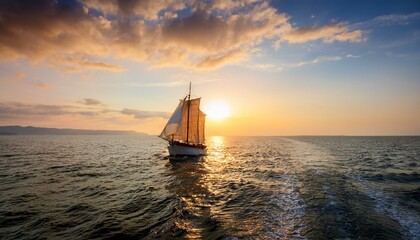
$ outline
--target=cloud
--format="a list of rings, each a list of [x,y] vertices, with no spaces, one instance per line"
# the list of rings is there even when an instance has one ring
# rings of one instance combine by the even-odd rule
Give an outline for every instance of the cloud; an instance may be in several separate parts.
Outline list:
[[[23,72],[17,72],[14,76],[4,81],[7,83],[12,84],[17,82],[24,78],[27,75]]]
[[[374,43],[374,47],[380,49],[377,51],[387,51],[383,49],[397,48],[402,49],[401,47],[409,45],[417,46],[420,38],[418,27],[417,27],[420,21],[420,12],[413,12],[415,13],[403,14],[391,14],[378,16],[372,19],[366,21],[355,23],[350,26],[353,29],[363,29],[364,32],[372,36],[371,38]],[[387,37],[385,39],[383,34],[391,32],[390,31],[396,32],[397,30],[398,34],[387,34]],[[405,31],[400,31],[402,26]],[[410,28],[406,26],[411,25]]]
[[[43,89],[48,89],[52,86],[49,83],[37,80],[28,80],[28,78],[24,72],[17,72],[14,76],[7,79],[3,81],[4,83],[9,84],[14,84],[20,82],[22,82],[22,80],[26,80],[25,83],[30,85],[36,88]]]
[[[283,70],[284,68],[284,66],[277,65],[272,63],[267,63],[263,64],[253,64],[247,65],[245,66],[251,69],[254,69],[263,71],[268,72],[279,72]]]
[[[347,54],[346,57],[349,58],[358,58],[362,56],[359,55]]]
[[[344,56],[319,56],[307,61],[301,61],[296,63],[282,64],[265,64],[247,65],[247,67],[254,69],[256,69],[269,72],[278,72],[284,70],[284,69],[302,67],[308,65],[317,64],[323,62],[329,62],[340,61],[346,58],[358,58],[362,56],[357,56],[350,54],[348,54]]]
[[[101,101],[89,98],[83,100],[87,106],[65,105],[55,105],[33,104],[29,104],[17,102],[0,102],[0,119],[14,119],[18,120],[23,119],[39,118],[44,119],[66,115],[89,116],[87,117],[95,116],[100,119],[108,117],[116,117],[126,115],[133,115],[136,119],[159,118],[168,119],[171,113],[150,111],[144,111],[136,109],[127,109],[119,110],[101,107],[104,105]]]
[[[158,20],[160,12],[165,10],[165,13],[169,13],[173,11],[185,9],[188,1],[176,0],[158,0],[160,1],[152,0],[143,0],[139,1],[127,0],[81,0],[84,6],[88,8],[97,10],[107,15],[129,16],[136,15],[148,20]]]
[[[15,74],[15,79],[23,79],[21,78],[25,77],[25,73],[23,72],[19,72]]]
[[[237,49],[237,50],[232,51],[218,55],[208,56],[205,58],[196,63],[196,67],[198,68],[207,69],[212,69],[217,68],[228,63],[234,63],[239,62],[245,60],[247,55],[246,52],[241,49]]]
[[[126,69],[119,65],[90,60],[85,57],[53,57],[50,62],[50,65],[60,69],[66,72],[74,73],[75,72],[82,72],[91,70],[108,71],[119,72],[126,71]]]
[[[328,25],[321,27],[315,27],[315,26],[296,29],[291,31],[284,36],[285,40],[291,43],[302,43],[310,41],[321,40],[327,43],[331,43],[335,41],[344,42],[361,42],[363,39],[363,31],[359,30],[350,31],[348,27],[345,23],[340,23],[332,25]]]
[[[77,108],[71,106],[63,105],[55,105],[31,104],[27,104],[16,102],[4,102],[0,104],[0,118],[4,118],[20,116],[31,116],[35,115],[42,116],[56,115],[71,114],[78,114]]]
[[[126,86],[133,87],[170,87],[187,86],[188,84],[188,82],[175,80],[175,81],[158,82],[148,83],[127,83]]]
[[[372,25],[381,25],[385,26],[396,25],[406,25],[412,23],[413,21],[417,21],[420,20],[420,12],[414,12],[416,13],[406,14],[396,14],[382,15],[374,18],[374,19],[364,22],[356,24],[354,25],[357,27],[368,27]]]
[[[38,1],[0,1],[0,51],[7,53],[1,58],[17,58],[22,57],[29,58],[34,61],[39,61],[44,59],[49,56],[59,53],[64,54],[72,54],[87,51],[91,53],[99,53],[103,47],[99,45],[100,33],[97,29],[102,28],[99,21],[92,21],[92,17],[87,16],[83,11],[82,7],[77,5],[73,7],[68,6],[63,3],[50,0],[42,0]]]
[[[166,112],[149,111],[145,111],[134,109],[130,109],[124,108],[121,112],[122,114],[131,115],[135,117],[136,119],[153,118],[165,118],[165,119],[170,117],[170,113]]]
[[[214,3],[214,8],[224,10],[233,10],[238,8],[242,8],[254,3],[261,2],[263,1],[261,0],[238,0],[234,1],[220,0],[215,0]]]
[[[172,76],[174,80],[164,81],[155,81],[147,83],[127,83],[124,85],[131,87],[171,87],[188,86],[190,82],[192,82],[194,86],[200,85],[206,83],[215,82],[221,80],[212,76],[200,74],[194,74],[193,72],[189,72],[185,74],[179,74]],[[186,80],[186,79],[190,79],[191,80]]]
[[[0,1],[0,60],[8,61],[20,58],[30,59],[33,63],[44,62],[65,72],[106,71],[120,72],[126,69],[122,66],[109,63],[103,59],[127,59],[145,62],[158,67],[183,67],[195,69],[212,69],[231,64],[236,64],[247,59],[253,54],[253,50],[265,41],[271,42],[274,48],[279,48],[281,42],[301,43],[321,39],[326,43],[337,41],[360,42],[364,36],[360,30],[350,31],[345,24],[341,24],[295,29],[291,25],[287,14],[278,12],[266,0],[206,1],[182,0],[165,0],[159,1],[149,0],[137,1],[103,0],[58,1],[52,0],[40,0],[38,1]]]
[[[343,60],[342,59],[342,57],[338,56],[320,56],[322,57],[317,57],[310,61],[302,61],[296,64],[292,64],[287,66],[290,67],[299,67],[310,64],[314,64],[322,62],[337,61]]]
[[[104,103],[103,103],[99,100],[91,98],[84,98],[83,101],[79,102],[85,105],[104,105]]]
[[[35,81],[33,84],[34,87],[42,89],[48,89],[50,88],[50,84],[49,84],[45,82],[39,81]]]

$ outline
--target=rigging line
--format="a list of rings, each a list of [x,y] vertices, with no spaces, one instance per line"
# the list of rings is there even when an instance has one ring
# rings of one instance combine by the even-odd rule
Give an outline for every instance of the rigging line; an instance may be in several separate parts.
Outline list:
[[[191,88],[191,83],[190,81],[189,88],[188,100],[187,104],[189,105],[187,105],[188,109],[187,120],[187,136],[186,140],[188,144],[189,141],[189,123],[190,119],[189,121],[190,117],[190,104]]]

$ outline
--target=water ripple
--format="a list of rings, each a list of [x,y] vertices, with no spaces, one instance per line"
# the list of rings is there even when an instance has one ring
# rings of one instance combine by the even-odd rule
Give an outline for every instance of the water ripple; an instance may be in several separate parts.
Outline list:
[[[227,137],[208,138],[209,155],[205,157],[176,159],[168,158],[165,143],[156,137],[120,136],[0,136],[0,236],[6,239],[42,239],[47,238],[68,239],[316,239],[416,239],[420,234],[420,204],[419,137]]]

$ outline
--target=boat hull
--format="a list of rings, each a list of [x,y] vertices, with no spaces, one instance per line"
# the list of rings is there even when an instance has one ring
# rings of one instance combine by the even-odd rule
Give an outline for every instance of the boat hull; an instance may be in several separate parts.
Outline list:
[[[200,156],[205,155],[207,154],[207,150],[202,148],[198,148],[193,146],[172,145],[171,144],[168,146],[169,154],[172,156]]]

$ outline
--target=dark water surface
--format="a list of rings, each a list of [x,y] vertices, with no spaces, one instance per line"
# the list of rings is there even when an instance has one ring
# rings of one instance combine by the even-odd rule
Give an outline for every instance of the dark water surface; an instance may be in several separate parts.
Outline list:
[[[0,237],[4,239],[121,239],[191,239],[420,239],[420,137],[229,137],[214,137],[208,139],[209,155],[200,159],[168,160],[164,142],[156,137],[120,136],[0,136]]]

